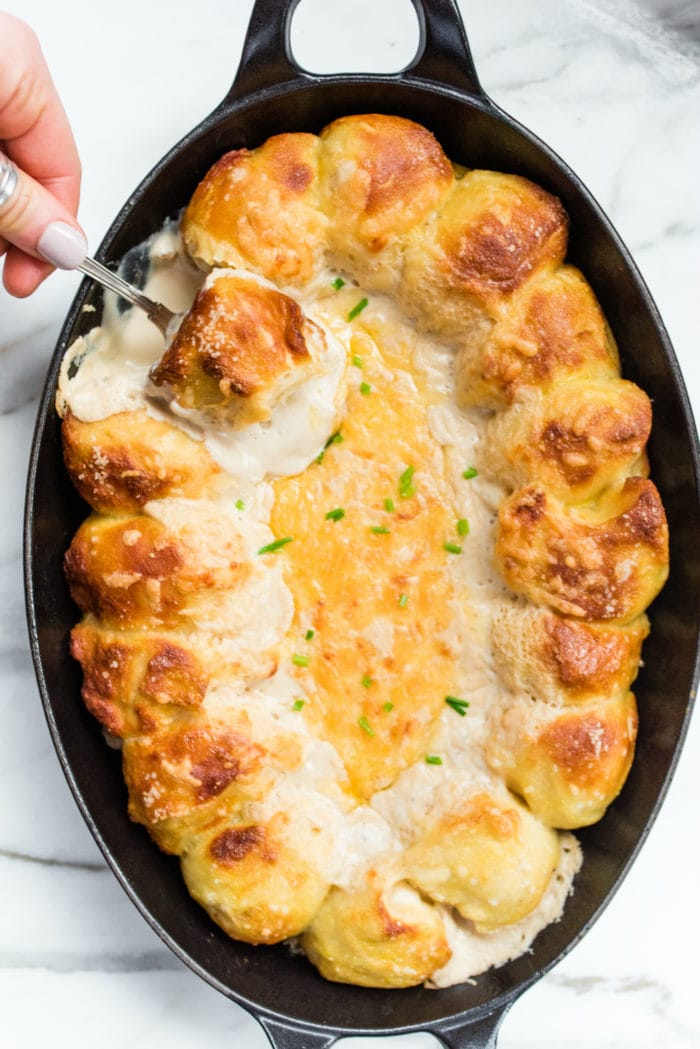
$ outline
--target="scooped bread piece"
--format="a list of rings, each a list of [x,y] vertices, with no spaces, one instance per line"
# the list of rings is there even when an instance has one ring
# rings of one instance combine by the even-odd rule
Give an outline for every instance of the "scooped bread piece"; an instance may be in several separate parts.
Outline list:
[[[309,958],[326,979],[368,987],[391,988],[409,987],[426,980],[449,960],[451,953],[439,911],[405,882],[383,883],[379,873],[364,890],[332,889],[302,937],[302,945]]]
[[[634,696],[628,692],[616,698],[579,704],[574,708],[560,710],[526,699],[508,708],[497,718],[489,738],[487,757],[492,768],[504,777],[509,788],[522,797],[531,811],[548,826],[564,829],[586,826],[598,821],[622,788],[633,758],[637,727],[637,712]]]
[[[330,220],[327,237],[329,254],[339,267],[356,275],[367,288],[392,292],[396,289],[401,278],[407,236],[439,205],[454,182],[453,167],[432,134],[419,124],[401,117],[372,114],[362,117],[346,117],[335,121],[324,129],[321,135],[321,201]]]
[[[668,575],[668,529],[659,494],[651,481],[637,477],[627,479],[620,490],[612,491],[594,505],[568,508],[540,485],[532,484],[515,493],[501,506],[495,556],[505,580],[514,591],[524,594],[537,605],[545,604],[562,613],[584,619],[629,622],[641,614],[661,589]]]
[[[183,238],[190,256],[206,267],[225,266],[253,269],[279,284],[302,285],[312,280],[322,266],[328,219],[318,202],[318,170],[320,143],[316,136],[303,133],[275,135],[255,150],[239,149],[226,153],[208,172],[197,188],[185,212],[181,225]]]
[[[83,422],[69,412],[63,420],[62,433],[64,460],[72,482],[84,500],[97,512],[106,514],[137,513],[149,500],[175,496],[199,498],[216,494],[226,476],[204,446],[167,422],[149,416],[145,410],[111,415],[95,422]]]
[[[620,697],[628,691],[639,670],[642,645],[649,632],[649,622],[644,614],[625,624],[602,622],[587,622],[559,615],[545,608],[528,604],[505,604],[494,611],[491,637],[495,664],[504,684],[513,691],[556,706],[565,706],[596,698]]]
[[[501,300],[492,326],[483,340],[465,340],[456,359],[456,385],[458,398],[463,405],[497,408],[510,404],[524,391],[533,388],[547,391],[556,383],[573,377],[583,381],[610,380],[620,376],[617,348],[593,291],[581,273],[569,264],[557,267],[547,266]]]
[[[528,391],[508,409],[494,415],[485,428],[482,440],[482,461],[503,484],[515,489],[535,480],[563,502],[581,503],[599,495],[603,489],[618,485],[625,476],[644,476],[649,472],[645,450],[651,427],[651,407],[648,396],[630,381],[612,379],[605,382],[581,381],[561,382],[547,392],[536,388]]]
[[[474,922],[477,930],[482,932],[519,921],[533,910],[541,898],[559,860],[559,842],[556,834],[532,815],[514,798],[506,801],[481,791],[454,802],[447,812],[418,834],[416,841],[406,852],[404,866],[407,880],[431,899],[454,906],[462,916]]]
[[[223,415],[233,424],[244,425],[269,419],[274,407],[296,387],[314,374],[326,348],[325,336],[321,328],[308,318],[295,300],[253,277],[218,269],[211,274],[180,325],[161,359],[151,371],[151,378],[157,387],[167,387],[179,408],[203,410]]]

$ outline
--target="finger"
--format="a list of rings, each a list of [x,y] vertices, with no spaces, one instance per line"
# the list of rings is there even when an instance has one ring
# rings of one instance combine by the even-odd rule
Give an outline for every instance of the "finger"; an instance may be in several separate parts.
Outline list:
[[[74,216],[77,210],[80,184],[80,164],[73,134],[57,93],[36,36],[26,24],[11,16],[0,14],[3,42],[3,60],[0,64],[0,141],[4,142],[6,150],[17,165],[54,194]]]
[[[58,201],[47,189],[23,172],[15,169],[17,181],[9,195],[0,204],[0,236],[26,253],[65,269],[73,269],[82,262],[87,252],[87,245],[83,234],[69,210]],[[0,168],[4,158],[0,153]]]
[[[18,298],[24,298],[33,293],[36,289],[55,268],[50,264],[31,257],[10,244],[6,251],[3,269],[3,283],[7,291],[12,295]]]

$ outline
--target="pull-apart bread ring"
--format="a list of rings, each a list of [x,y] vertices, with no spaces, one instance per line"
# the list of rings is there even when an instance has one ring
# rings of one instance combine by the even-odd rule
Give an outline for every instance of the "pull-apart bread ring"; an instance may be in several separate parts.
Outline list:
[[[428,130],[400,117],[372,114],[340,118],[317,134],[287,133],[224,155],[202,179],[180,221],[150,241],[149,290],[164,296],[170,286],[183,317],[164,347],[147,323],[115,314],[69,350],[58,397],[67,472],[92,513],[79,528],[65,557],[66,578],[83,619],[72,631],[71,651],[83,668],[83,701],[121,751],[131,815],[164,851],[179,857],[189,892],[230,936],[254,945],[293,941],[328,979],[373,987],[448,986],[518,955],[561,913],[582,858],[572,830],[600,819],[625,782],[634,752],[638,714],[632,690],[649,624],[645,611],[667,578],[668,536],[663,506],[649,474],[650,398],[622,377],[615,341],[587,279],[566,261],[568,220],[559,200],[521,176],[453,166]]]

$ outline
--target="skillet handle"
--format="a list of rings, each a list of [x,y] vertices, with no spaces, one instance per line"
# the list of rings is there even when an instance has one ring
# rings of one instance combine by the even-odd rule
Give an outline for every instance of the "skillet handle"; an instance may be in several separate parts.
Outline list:
[[[257,1015],[256,1018],[265,1031],[273,1049],[329,1049],[338,1038],[338,1034],[332,1030],[327,1031],[310,1028],[291,1023],[285,1023]]]
[[[239,65],[233,84],[221,106],[261,90],[295,81],[317,81],[325,78],[304,73],[294,60],[290,42],[291,20],[300,0],[255,0],[250,18]],[[486,97],[479,81],[456,0],[410,0],[415,10],[419,25],[419,44],[414,60],[396,76],[402,79],[408,76],[417,77],[455,88],[473,95]]]
[[[453,1026],[437,1024],[429,1029],[443,1044],[448,1049],[496,1049],[499,1029],[502,1022],[512,1003],[510,1002],[478,1020],[461,1024],[457,1023]]]

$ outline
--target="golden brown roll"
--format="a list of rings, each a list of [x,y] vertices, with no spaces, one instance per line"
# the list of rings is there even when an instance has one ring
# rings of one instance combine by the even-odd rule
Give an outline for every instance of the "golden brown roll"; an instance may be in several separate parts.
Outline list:
[[[83,422],[69,412],[62,421],[62,433],[64,460],[72,482],[84,500],[95,510],[103,514],[135,513],[151,500],[174,496],[198,498],[214,494],[225,475],[203,446],[167,422],[153,418],[141,410],[113,415],[94,422]]]
[[[493,615],[492,640],[495,663],[501,679],[511,690],[554,705],[567,705],[598,697],[618,697],[627,692],[639,669],[642,644],[649,632],[648,618],[643,614],[625,625],[614,623],[592,623],[562,616],[529,603],[502,606]]]
[[[182,858],[182,871],[190,893],[229,935],[252,944],[273,944],[299,934],[312,921],[330,887],[314,858],[323,854],[326,831],[318,821],[297,810],[275,812],[268,820],[220,819],[192,838]]]
[[[486,427],[482,441],[482,461],[500,482],[514,489],[535,480],[563,502],[585,502],[611,486],[618,486],[626,475],[643,476],[648,472],[645,449],[651,426],[651,406],[647,395],[631,382],[611,379],[605,382],[581,381],[561,382],[546,392],[536,389],[527,392],[507,410],[496,414]]]
[[[209,278],[193,303],[161,359],[151,371],[151,379],[158,386],[167,386],[180,408],[224,412],[235,426],[268,419],[275,404],[313,373],[316,360],[325,351],[325,336],[319,326],[307,318],[296,301],[267,284],[229,271],[217,270]]]
[[[322,203],[329,220],[328,243],[331,258],[339,267],[357,275],[368,288],[387,291],[394,290],[400,280],[406,236],[436,208],[454,181],[452,166],[434,137],[421,125],[400,117],[371,114],[360,117],[345,117],[335,121],[322,131],[321,173]]]
[[[384,884],[378,875],[364,890],[332,889],[302,937],[304,950],[323,976],[334,981],[381,988],[409,987],[424,981],[450,960],[451,952],[439,912],[404,882]]]
[[[453,190],[436,213],[414,231],[405,253],[405,268],[399,296],[407,313],[438,334],[479,346],[495,319],[499,306],[523,285],[535,272],[552,268],[563,260],[567,236],[567,219],[560,202],[524,178],[487,171],[470,171],[455,183]]]
[[[404,868],[407,880],[431,899],[452,905],[481,931],[516,922],[530,913],[540,900],[559,860],[559,845],[557,835],[533,816],[515,799],[505,802],[485,792],[479,792],[454,804],[449,811],[421,833],[405,855]]]
[[[112,518],[92,515],[80,526],[65,557],[65,568],[72,597],[84,613],[91,613],[110,626],[147,628],[184,625],[201,605],[197,598],[204,593],[227,592],[241,587],[250,571],[242,539],[226,518],[216,519],[212,514],[206,524],[199,515],[179,521],[179,527],[169,527],[160,520],[147,516]]]
[[[526,699],[505,710],[493,727],[487,749],[488,762],[504,778],[509,788],[522,797],[534,814],[550,826],[564,829],[585,826],[598,821],[622,788],[633,758],[637,726],[636,704],[632,693],[628,692],[617,698],[586,703],[564,710]]]
[[[571,378],[583,380],[609,380],[620,376],[617,348],[592,290],[580,272],[570,265],[546,268],[501,301],[495,323],[487,338],[464,343],[456,361],[456,380],[458,396],[462,404],[499,408],[512,403],[519,393],[530,388],[549,389],[553,383]]]
[[[591,620],[618,620],[626,623],[640,615],[661,589],[668,573],[668,531],[662,503],[653,482],[640,478],[628,478],[620,491],[612,492],[593,506],[567,507],[537,484],[526,486],[504,502],[500,510],[496,557],[506,583],[516,592],[524,594],[537,605],[545,604],[562,613]]]
[[[208,267],[227,265],[238,268],[249,268],[281,284],[304,284],[313,278],[322,265],[328,220],[318,203],[318,164],[320,144],[317,136],[301,133],[273,136],[256,150],[238,149],[225,154],[209,171],[196,190],[185,212],[181,227],[185,243],[191,256]]]

